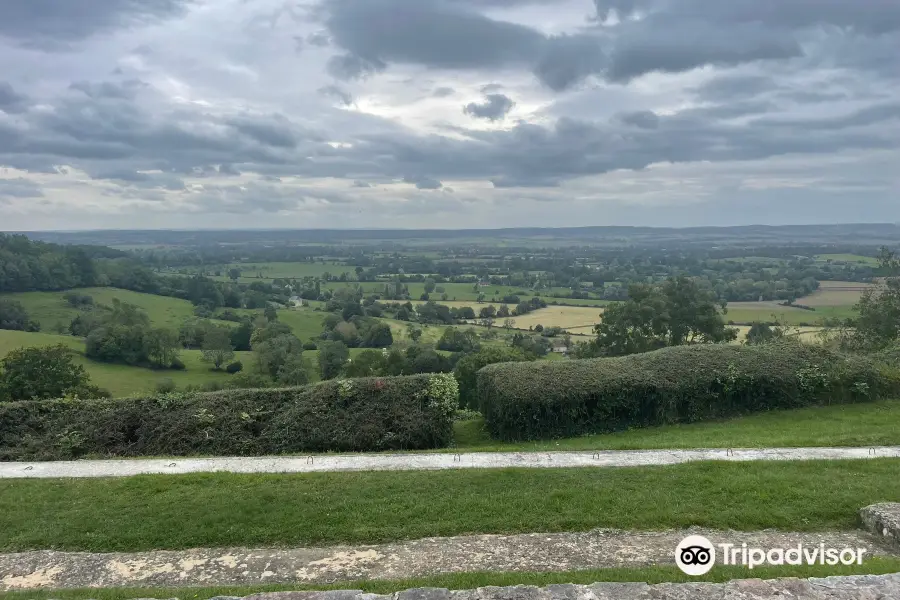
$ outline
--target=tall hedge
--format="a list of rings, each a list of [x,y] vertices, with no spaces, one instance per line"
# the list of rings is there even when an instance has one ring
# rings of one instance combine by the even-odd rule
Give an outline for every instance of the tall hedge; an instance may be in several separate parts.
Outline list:
[[[248,456],[303,452],[340,451],[370,451],[437,448],[448,445],[451,437],[452,415],[458,404],[456,380],[450,375],[433,375],[337,380],[298,388],[220,391],[211,393],[175,394],[107,400],[62,400],[21,402],[0,404],[0,460],[52,460],[78,458],[83,456],[216,455]]]
[[[842,355],[817,346],[789,343],[758,346],[707,345],[674,347],[626,357],[531,363],[506,363],[487,366],[478,372],[479,403],[492,437],[503,440],[520,440],[565,437],[666,424],[692,422],[769,410],[823,404],[867,401],[898,390],[897,375],[864,358]]]

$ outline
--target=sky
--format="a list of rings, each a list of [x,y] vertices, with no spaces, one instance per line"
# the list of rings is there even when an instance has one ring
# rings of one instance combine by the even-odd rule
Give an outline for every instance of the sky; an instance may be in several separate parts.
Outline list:
[[[32,0],[4,0],[0,25],[0,230],[207,228],[474,228],[611,225],[677,226],[867,222],[900,222],[900,3],[896,0]]]

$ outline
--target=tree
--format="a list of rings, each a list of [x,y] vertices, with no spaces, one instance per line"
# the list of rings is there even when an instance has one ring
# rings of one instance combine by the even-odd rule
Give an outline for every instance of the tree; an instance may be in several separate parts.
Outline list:
[[[748,345],[757,345],[769,342],[776,339],[783,337],[783,329],[777,326],[773,328],[769,324],[756,322],[752,324],[747,334],[745,342]]]
[[[436,281],[432,278],[426,278],[424,284],[424,290],[426,294],[430,294],[435,291],[436,287]]]
[[[490,318],[493,319],[497,314],[496,308],[492,305],[488,305],[490,306],[480,308],[479,317],[482,319]]]
[[[231,268],[228,272],[229,278],[236,283],[241,276],[241,270],[238,268]]]
[[[272,304],[268,304],[264,310],[264,315],[266,319],[270,322],[276,322],[278,319],[278,314],[276,308]]]
[[[386,361],[386,355],[381,351],[371,350],[367,350],[357,355],[353,360],[345,365],[344,372],[347,377],[368,377],[381,375],[385,375]]]
[[[389,324],[380,322],[368,328],[363,337],[360,346],[371,348],[387,348],[393,344],[393,337]]]
[[[295,354],[288,355],[286,360],[279,369],[276,376],[278,383],[285,386],[300,386],[308,384],[310,379],[309,374],[310,368],[309,361],[301,354]]]
[[[302,354],[303,350],[301,341],[289,332],[269,339],[254,345],[254,353],[259,371],[263,372],[276,379],[283,366],[288,362],[292,356]]]
[[[503,327],[508,330],[514,328],[515,324],[515,320],[510,318],[506,318],[503,323]]]
[[[421,338],[423,334],[423,330],[419,328],[412,328],[409,332],[409,336],[414,342],[418,342]]]
[[[715,343],[736,340],[737,330],[726,327],[717,303],[711,293],[702,289],[692,280],[685,277],[668,279],[662,286],[635,284],[629,287],[629,300],[608,306],[601,316],[601,323],[595,326],[596,338],[592,345],[598,355],[618,356],[651,351],[664,347],[698,343]]]
[[[46,399],[60,398],[69,395],[76,395],[89,398],[108,397],[109,393],[90,385],[89,377],[83,366],[72,363],[72,350],[63,345],[44,347],[20,348],[10,352],[0,362],[0,398],[13,401],[19,400]]]
[[[162,328],[155,328],[147,331],[144,336],[144,346],[148,360],[155,366],[159,368],[169,368],[178,356],[180,347],[179,337],[177,333],[173,330]]]
[[[881,349],[900,339],[900,258],[893,252],[883,247],[879,259],[881,270],[886,276],[882,284],[877,287],[867,289],[856,306],[859,316],[854,323],[856,332],[848,338],[847,345],[869,350]]]
[[[333,379],[339,375],[349,358],[349,351],[346,345],[340,342],[324,342],[319,345],[318,358],[320,373],[323,380]]]
[[[480,345],[477,339],[475,332],[470,329],[463,331],[454,327],[447,327],[444,331],[437,343],[437,348],[441,350],[455,352],[471,352],[478,349]]]
[[[509,308],[506,304],[502,304],[500,308],[496,313],[496,317],[501,318],[506,318],[510,317],[510,312]]]
[[[215,370],[220,370],[222,365],[230,361],[234,358],[234,350],[231,341],[230,332],[224,328],[216,328],[207,333],[204,340],[202,348],[202,360],[213,364]]]

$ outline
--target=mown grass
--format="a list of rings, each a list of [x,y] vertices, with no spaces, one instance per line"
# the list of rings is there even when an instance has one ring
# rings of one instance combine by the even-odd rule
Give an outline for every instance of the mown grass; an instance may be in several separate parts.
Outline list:
[[[483,419],[461,421],[454,424],[454,444],[460,451],[613,450],[625,450],[687,448],[737,448],[900,445],[900,400],[893,399],[859,404],[815,407],[769,412],[720,421],[672,425],[581,437],[524,443],[505,443],[492,440],[485,429]]]
[[[0,480],[0,551],[8,552],[42,549],[101,552],[204,547],[276,547],[379,542],[465,534],[583,531],[598,528],[653,530],[696,526],[740,530],[778,529],[790,531],[847,530],[858,527],[858,509],[871,503],[900,500],[900,459],[875,459],[864,461],[823,461],[763,463],[697,463],[659,467],[586,469],[524,469],[296,474],[202,474],[116,478],[31,480]]]
[[[164,599],[176,597],[205,600],[219,596],[233,596],[244,597],[252,594],[285,591],[307,591],[356,589],[375,594],[390,594],[407,589],[428,587],[461,590],[489,586],[533,585],[541,587],[554,584],[575,584],[588,585],[600,582],[643,582],[653,584],[668,582],[725,582],[735,579],[771,579],[789,577],[803,578],[848,575],[880,575],[900,571],[900,559],[879,557],[866,560],[863,565],[843,566],[758,567],[752,571],[742,568],[719,566],[702,577],[689,577],[673,566],[658,566],[639,568],[615,568],[560,572],[482,572],[458,573],[403,580],[368,580],[322,585],[294,584],[218,587],[71,589],[20,591],[0,593],[1,600],[130,600],[134,598],[157,598]]]
[[[727,312],[723,317],[726,322],[740,324],[748,324],[756,322],[777,322],[784,325],[822,325],[826,319],[847,319],[857,315],[852,305],[838,306],[821,306],[812,311],[796,308],[781,306],[774,303],[728,303]]]

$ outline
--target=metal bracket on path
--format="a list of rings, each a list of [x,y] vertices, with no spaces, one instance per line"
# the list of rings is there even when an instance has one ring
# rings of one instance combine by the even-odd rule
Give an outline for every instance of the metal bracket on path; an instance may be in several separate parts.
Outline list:
[[[461,454],[457,453],[456,452],[453,456],[453,462],[456,463],[458,462],[461,463]]]
[[[726,451],[726,456],[734,456],[734,450],[730,448],[727,448]]]
[[[167,467],[172,468],[176,467],[176,463],[174,462],[173,462],[166,465]]]
[[[877,452],[876,449],[877,448],[871,447],[873,448],[869,448],[868,453],[871,456],[875,456]]]
[[[33,470],[35,468],[31,465],[28,466],[23,469],[26,471],[28,471]]]
[[[592,459],[599,460],[601,455],[599,451],[597,451],[592,454]]]
[[[314,463],[314,457],[312,456],[307,456],[306,460],[306,464],[309,465],[313,465]]]

